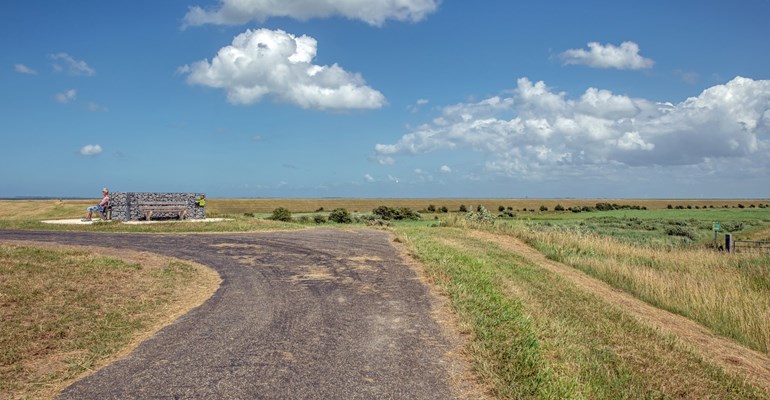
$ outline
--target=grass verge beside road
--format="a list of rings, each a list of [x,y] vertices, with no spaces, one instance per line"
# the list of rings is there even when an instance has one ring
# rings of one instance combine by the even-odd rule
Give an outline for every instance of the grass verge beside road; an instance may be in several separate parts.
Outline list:
[[[460,228],[429,228],[414,225],[398,226],[399,239],[407,244],[417,259],[425,264],[430,279],[447,293],[458,316],[471,329],[473,338],[470,347],[476,373],[494,388],[494,396],[501,398],[661,398],[674,397],[697,398],[769,398],[768,393],[743,381],[704,359],[674,337],[661,333],[627,314],[622,309],[578,288],[568,281],[510,250],[491,243],[472,238]]]
[[[162,257],[117,250],[85,248],[56,248],[0,243],[0,398],[14,399],[31,398],[50,398],[75,378],[104,365],[113,358],[126,352],[152,333],[209,297],[219,285],[219,274],[203,266]]]

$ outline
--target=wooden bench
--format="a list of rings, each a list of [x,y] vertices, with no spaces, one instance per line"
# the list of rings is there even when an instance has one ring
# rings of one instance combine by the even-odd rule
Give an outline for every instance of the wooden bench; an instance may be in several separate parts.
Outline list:
[[[151,220],[152,215],[156,212],[161,213],[174,213],[178,214],[180,220],[185,219],[188,207],[187,202],[142,202],[137,205],[140,212],[144,213],[147,221]]]

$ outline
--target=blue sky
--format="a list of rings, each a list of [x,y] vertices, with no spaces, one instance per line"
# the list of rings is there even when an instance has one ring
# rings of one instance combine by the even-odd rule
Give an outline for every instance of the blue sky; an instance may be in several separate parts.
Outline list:
[[[770,197],[770,33],[768,1],[648,1],[642,2],[370,0],[285,0],[213,0],[108,2],[11,0],[0,15],[0,196],[97,196],[104,185],[115,191],[196,191],[215,197],[648,197],[678,198]]]

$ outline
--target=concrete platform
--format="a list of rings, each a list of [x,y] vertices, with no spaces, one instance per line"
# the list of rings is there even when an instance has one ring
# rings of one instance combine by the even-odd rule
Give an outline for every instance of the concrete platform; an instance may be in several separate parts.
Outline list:
[[[126,224],[150,224],[163,223],[186,222],[196,223],[215,222],[221,222],[231,219],[219,218],[208,218],[204,219],[187,219],[183,220],[143,221],[113,221]],[[49,220],[43,220],[42,223],[50,224],[71,225],[87,225],[103,223],[114,223],[111,221],[107,221],[95,218],[90,221],[82,221],[82,219],[71,219]]]

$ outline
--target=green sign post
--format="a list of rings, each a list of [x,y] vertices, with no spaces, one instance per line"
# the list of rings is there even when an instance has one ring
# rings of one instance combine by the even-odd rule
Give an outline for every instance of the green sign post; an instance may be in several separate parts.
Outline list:
[[[717,234],[720,229],[720,223],[719,221],[715,221],[713,222],[714,238],[714,245],[715,249],[717,245]]]

